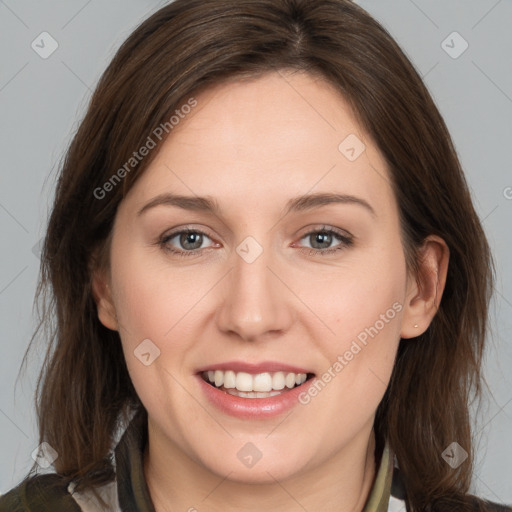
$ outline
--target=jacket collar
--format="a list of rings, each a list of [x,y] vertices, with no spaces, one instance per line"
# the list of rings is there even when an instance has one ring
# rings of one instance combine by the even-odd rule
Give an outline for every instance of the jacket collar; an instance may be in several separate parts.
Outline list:
[[[122,512],[155,512],[150,496],[144,474],[143,456],[148,437],[147,426],[147,413],[142,409],[133,417],[115,450],[116,469],[119,504]],[[363,512],[387,512],[392,486],[397,487],[398,472],[394,469],[394,456],[387,440],[384,445],[375,479]]]

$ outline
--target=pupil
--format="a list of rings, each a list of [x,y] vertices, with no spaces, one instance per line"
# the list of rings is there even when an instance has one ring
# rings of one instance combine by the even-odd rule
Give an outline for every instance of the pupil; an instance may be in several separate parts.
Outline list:
[[[184,248],[192,249],[196,249],[200,247],[202,242],[202,235],[198,233],[183,233],[180,238],[180,242]],[[192,244],[191,248],[188,244]]]
[[[318,241],[319,244],[326,244],[327,248],[329,246],[332,240],[332,235],[327,233],[318,233],[315,235],[315,245]],[[313,246],[314,248],[314,243]]]

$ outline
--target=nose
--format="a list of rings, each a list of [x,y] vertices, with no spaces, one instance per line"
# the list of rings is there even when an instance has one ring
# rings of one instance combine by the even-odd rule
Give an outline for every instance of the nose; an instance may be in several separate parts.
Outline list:
[[[237,253],[233,254],[234,267],[224,280],[221,304],[217,311],[217,326],[223,332],[231,335],[235,334],[240,338],[247,341],[256,341],[261,339],[279,335],[287,331],[293,322],[292,295],[283,282],[286,282],[285,276],[280,276],[269,250],[264,250],[256,260],[251,262],[247,261]]]

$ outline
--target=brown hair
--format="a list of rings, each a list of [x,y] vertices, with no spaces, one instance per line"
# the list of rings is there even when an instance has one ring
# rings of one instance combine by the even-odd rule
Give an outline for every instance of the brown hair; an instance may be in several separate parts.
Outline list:
[[[260,75],[275,70],[292,69],[318,74],[334,85],[352,107],[362,127],[371,136],[386,159],[400,213],[403,244],[409,270],[415,271],[421,242],[432,233],[444,239],[451,250],[445,291],[439,309],[427,331],[416,339],[401,342],[389,387],[376,413],[375,428],[381,438],[387,437],[399,461],[408,499],[414,510],[426,510],[429,504],[444,509],[470,510],[467,494],[471,480],[474,454],[468,403],[481,394],[481,364],[494,271],[487,241],[474,209],[461,167],[445,123],[417,72],[387,31],[361,8],[347,0],[176,0],[154,14],[137,28],[118,51],[95,90],[88,109],[63,162],[44,245],[38,296],[46,299],[41,325],[54,326],[38,385],[36,402],[41,441],[46,441],[60,454],[54,465],[57,472],[79,482],[78,490],[113,480],[110,452],[120,417],[142,406],[128,375],[118,333],[108,330],[99,322],[91,287],[91,271],[94,265],[108,264],[109,237],[118,205],[155,156],[155,150],[123,176],[122,184],[112,188],[104,199],[95,198],[94,191],[103,186],[147,140],[148,136],[194,93],[222,81]],[[455,440],[470,454],[468,460],[455,471],[441,457],[442,451]],[[92,257],[98,249],[105,257],[98,262]]]

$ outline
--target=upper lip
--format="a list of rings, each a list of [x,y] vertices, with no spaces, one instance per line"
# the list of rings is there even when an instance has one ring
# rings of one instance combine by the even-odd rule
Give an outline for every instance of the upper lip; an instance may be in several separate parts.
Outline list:
[[[231,370],[235,372],[245,372],[251,374],[267,373],[281,371],[291,373],[314,373],[304,368],[276,361],[265,361],[257,363],[251,363],[244,361],[227,361],[225,362],[217,363],[202,367],[197,371],[200,373],[207,371],[212,371],[219,370],[224,371]]]

